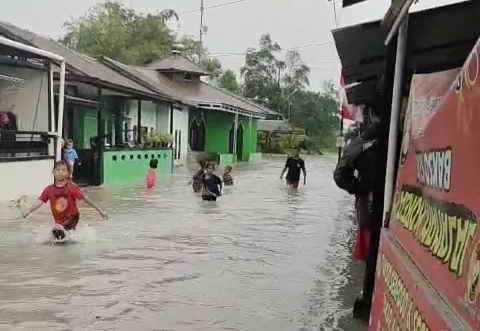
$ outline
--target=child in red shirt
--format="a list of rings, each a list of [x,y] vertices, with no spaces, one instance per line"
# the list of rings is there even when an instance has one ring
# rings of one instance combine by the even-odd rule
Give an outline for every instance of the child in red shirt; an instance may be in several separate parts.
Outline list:
[[[42,193],[38,201],[29,209],[23,213],[23,217],[26,217],[41,207],[45,202],[50,201],[51,211],[56,224],[52,232],[56,239],[62,239],[66,236],[64,230],[75,230],[77,224],[80,216],[78,208],[76,204],[76,200],[83,200],[92,207],[97,210],[105,220],[108,216],[97,206],[81,192],[77,185],[69,180],[70,174],[70,168],[65,160],[55,162],[53,171],[54,179],[54,184],[47,186]]]

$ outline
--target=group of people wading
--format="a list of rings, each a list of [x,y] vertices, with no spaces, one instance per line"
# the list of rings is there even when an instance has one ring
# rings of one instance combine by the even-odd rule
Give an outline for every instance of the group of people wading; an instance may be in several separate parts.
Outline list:
[[[226,166],[221,180],[215,173],[215,163],[204,161],[199,162],[200,169],[192,176],[192,188],[195,193],[201,193],[202,199],[206,201],[216,201],[222,194],[223,186],[232,186],[234,183],[232,175],[232,166]],[[300,158],[300,153],[296,150],[292,155],[288,157],[279,179],[283,179],[284,174],[287,173],[286,178],[286,183],[289,188],[294,190],[298,188],[300,181],[300,174],[303,173],[303,184],[306,185],[306,172],[304,160]]]

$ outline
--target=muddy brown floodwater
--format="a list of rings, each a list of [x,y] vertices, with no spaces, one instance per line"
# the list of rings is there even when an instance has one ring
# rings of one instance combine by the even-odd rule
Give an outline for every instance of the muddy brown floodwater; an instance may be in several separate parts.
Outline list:
[[[316,158],[306,158],[309,182],[296,193],[289,193],[278,178],[285,161],[280,158],[271,158],[254,165],[238,166],[233,173],[236,185],[226,189],[224,196],[216,202],[205,202],[193,193],[187,183],[190,175],[187,170],[178,169],[174,175],[163,179],[155,190],[147,193],[140,184],[123,187],[87,188],[86,193],[106,209],[112,218],[107,222],[102,222],[93,211],[82,206],[80,225],[71,244],[52,246],[46,242],[51,224],[46,207],[26,220],[17,220],[18,210],[3,204],[0,208],[0,330],[126,330],[210,330],[304,331],[309,330],[366,330],[366,325],[351,320],[351,306],[360,288],[363,265],[351,259],[352,231],[352,197],[336,188],[331,176],[335,163],[335,156],[323,156]]]

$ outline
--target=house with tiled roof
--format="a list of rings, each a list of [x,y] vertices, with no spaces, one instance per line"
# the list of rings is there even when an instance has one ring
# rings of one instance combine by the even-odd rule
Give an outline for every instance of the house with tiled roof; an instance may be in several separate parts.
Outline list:
[[[72,138],[82,161],[74,174],[75,180],[96,185],[137,180],[142,177],[151,159],[159,159],[159,173],[171,173],[174,163],[185,163],[187,157],[202,151],[217,154],[221,164],[225,165],[240,161],[253,161],[260,156],[256,153],[257,141],[257,121],[271,115],[272,111],[250,100],[215,87],[201,80],[209,74],[187,58],[177,54],[165,57],[144,66],[126,65],[108,58],[93,58],[70,49],[58,42],[7,23],[0,22],[0,36],[61,55],[66,61],[65,106],[62,134],[65,139]],[[53,69],[53,89],[58,92],[59,73]],[[58,104],[58,93],[51,96]]]
[[[54,53],[64,57],[66,63],[65,108],[62,134],[64,139],[72,138],[82,163],[74,173],[75,180],[82,183],[97,185],[137,180],[143,176],[151,158],[159,160],[158,173],[163,174],[171,174],[175,150],[170,146],[162,147],[156,146],[146,147],[142,139],[150,132],[162,132],[165,136],[171,133],[169,125],[172,105],[180,102],[156,90],[154,91],[132,80],[107,66],[97,59],[74,51],[55,41],[7,23],[0,22],[0,35],[10,39]],[[54,89],[58,90],[58,71],[54,71]],[[7,69],[8,64],[4,63],[0,65],[0,72]]]
[[[218,153],[222,164],[228,164],[239,161],[251,161],[258,158],[257,147],[257,121],[269,115],[272,111],[250,100],[215,87],[203,81],[201,78],[209,74],[185,57],[177,53],[142,67],[125,65],[108,58],[101,59],[104,64],[151,90],[160,92],[179,101],[179,106],[188,118],[188,131],[184,138],[188,138],[188,148],[192,151],[202,151]]]

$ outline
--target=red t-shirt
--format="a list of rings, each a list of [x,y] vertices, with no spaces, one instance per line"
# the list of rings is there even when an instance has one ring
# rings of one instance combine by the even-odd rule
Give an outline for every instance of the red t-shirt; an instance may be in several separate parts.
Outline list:
[[[66,186],[59,187],[53,184],[45,188],[39,199],[45,203],[49,200],[52,213],[56,223],[63,224],[79,214],[78,208],[76,204],[76,200],[83,200],[84,196],[78,186],[71,182],[67,182]]]

